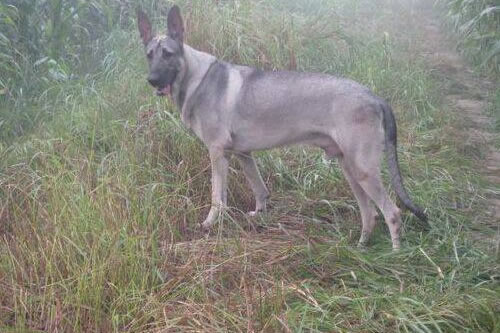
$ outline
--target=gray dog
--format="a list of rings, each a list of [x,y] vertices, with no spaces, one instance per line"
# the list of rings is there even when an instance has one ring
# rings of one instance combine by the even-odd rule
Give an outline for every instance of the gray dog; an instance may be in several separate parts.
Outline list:
[[[380,209],[389,228],[394,249],[400,248],[400,231],[401,223],[400,210],[390,199],[381,181],[380,163],[385,149],[393,188],[403,204],[424,222],[427,218],[423,211],[412,202],[403,186],[396,152],[396,123],[390,105],[363,86],[353,81],[324,74],[282,71],[264,71],[250,67],[231,64],[219,60],[212,55],[194,49],[183,43],[184,27],[179,7],[174,6],[169,10],[167,22],[168,30],[167,35],[154,36],[150,22],[142,11],[138,10],[138,26],[145,48],[149,65],[149,83],[156,88],[159,96],[169,95],[181,111],[182,122],[202,140],[209,151],[212,173],[212,206],[202,226],[207,230],[215,223],[226,204],[228,163],[229,154],[234,154],[239,161],[255,196],[256,209],[248,214],[254,215],[265,210],[269,194],[251,154],[255,151],[293,144],[305,144],[322,148],[329,158],[337,158],[359,204],[362,220],[362,230],[359,242],[361,246],[367,242],[375,224],[376,211],[371,201]]]

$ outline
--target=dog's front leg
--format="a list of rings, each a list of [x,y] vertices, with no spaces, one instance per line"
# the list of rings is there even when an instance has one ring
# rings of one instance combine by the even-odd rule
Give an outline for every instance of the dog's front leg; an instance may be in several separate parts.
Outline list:
[[[222,149],[212,149],[210,152],[212,175],[212,204],[208,216],[202,224],[203,229],[209,229],[218,219],[223,208],[225,208],[227,201],[227,184],[228,162],[227,156]]]

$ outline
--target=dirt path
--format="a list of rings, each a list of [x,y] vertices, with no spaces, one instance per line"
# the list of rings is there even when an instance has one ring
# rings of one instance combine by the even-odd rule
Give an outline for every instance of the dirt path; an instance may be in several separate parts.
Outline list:
[[[457,52],[454,44],[446,34],[444,29],[441,25],[441,20],[432,6],[426,6],[420,9],[419,20],[415,23],[421,26],[423,39],[419,47],[425,60],[442,81],[444,90],[445,102],[453,111],[459,113],[463,118],[464,127],[462,128],[467,147],[472,147],[473,153],[477,156],[481,171],[488,183],[485,191],[488,209],[484,223],[495,230],[497,245],[499,241],[500,211],[500,151],[494,146],[494,138],[499,134],[494,132],[492,125],[495,121],[487,114],[488,102],[488,93],[494,90],[494,84],[486,79],[477,76]]]

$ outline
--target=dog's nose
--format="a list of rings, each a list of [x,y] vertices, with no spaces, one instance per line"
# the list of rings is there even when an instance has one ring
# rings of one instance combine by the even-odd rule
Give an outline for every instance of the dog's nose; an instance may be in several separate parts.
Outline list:
[[[160,77],[156,75],[151,75],[148,77],[148,81],[151,85],[156,87],[159,86],[160,81]]]

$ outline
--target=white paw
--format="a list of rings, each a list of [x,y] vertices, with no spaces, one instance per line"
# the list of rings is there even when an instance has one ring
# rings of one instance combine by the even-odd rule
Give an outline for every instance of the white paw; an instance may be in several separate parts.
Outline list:
[[[259,212],[257,211],[251,211],[247,212],[247,215],[251,217],[253,217],[259,214]]]
[[[215,221],[209,220],[208,219],[206,220],[202,223],[201,222],[201,226],[203,230],[208,231],[213,226],[214,222]]]
[[[254,211],[247,212],[247,215],[251,217],[253,217],[259,215],[260,215],[266,212],[265,209],[257,209]]]

